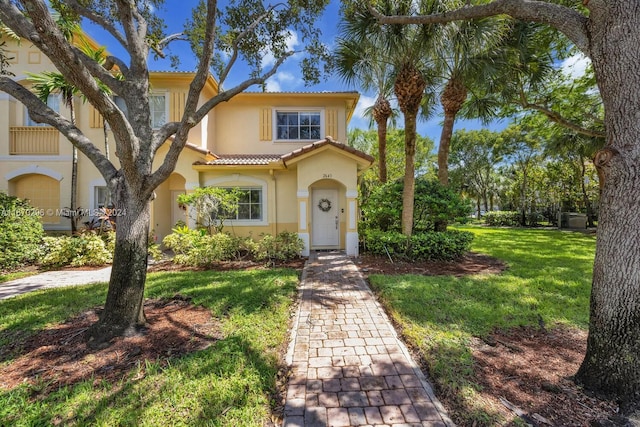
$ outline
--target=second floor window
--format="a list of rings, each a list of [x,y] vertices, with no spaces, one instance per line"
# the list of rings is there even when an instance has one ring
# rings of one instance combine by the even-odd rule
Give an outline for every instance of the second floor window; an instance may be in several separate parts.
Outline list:
[[[314,111],[280,111],[276,113],[277,135],[277,140],[319,140],[321,137],[321,116],[320,112]]]
[[[47,100],[47,106],[56,112],[60,113],[60,96],[57,94],[49,94]],[[49,126],[48,124],[42,123],[38,123],[32,120],[28,113],[28,110],[25,109],[26,113],[26,120],[25,126]]]
[[[164,125],[167,121],[166,100],[165,95],[149,95],[149,101],[151,120],[152,128],[157,129]]]
[[[167,117],[166,98],[164,94],[159,95],[155,94],[149,96],[150,115],[152,128],[157,129],[159,128],[167,122]],[[114,100],[117,107],[128,117],[128,110],[123,98],[115,95]]]

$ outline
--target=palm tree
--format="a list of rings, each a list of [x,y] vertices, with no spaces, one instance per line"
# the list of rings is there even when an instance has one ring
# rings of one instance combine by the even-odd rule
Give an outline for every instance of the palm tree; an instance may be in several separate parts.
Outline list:
[[[45,105],[50,95],[58,93],[60,94],[64,105],[70,110],[70,122],[75,125],[75,119],[74,98],[79,92],[77,88],[66,81],[62,74],[55,72],[43,72],[40,74],[29,74],[30,80],[34,83],[33,87],[37,95]],[[71,214],[71,231],[74,235],[77,230],[77,218],[76,214],[77,202],[78,158],[78,152],[76,147],[72,145],[72,162],[70,210]]]
[[[348,24],[343,24],[343,35],[337,39],[337,48],[335,53],[337,72],[347,83],[359,83],[363,90],[374,90],[377,94],[376,100],[370,111],[372,117],[376,124],[378,135],[378,155],[379,181],[383,183],[387,182],[387,169],[386,150],[387,128],[389,119],[393,117],[393,110],[389,101],[392,91],[392,76],[393,70],[384,57],[381,50],[367,39],[363,41],[354,39]]]
[[[440,100],[444,114],[444,119],[438,151],[438,179],[444,186],[448,185],[448,160],[454,123],[466,100],[470,89],[486,85],[487,81],[485,76],[494,74],[498,63],[499,46],[509,28],[505,20],[493,18],[484,20],[455,22],[442,27],[438,37],[431,38],[432,44],[431,51],[442,78],[445,83],[440,96]]]
[[[354,2],[342,7],[347,25],[345,31],[354,42],[375,47],[375,55],[393,71],[393,90],[404,118],[405,140],[405,166],[403,196],[402,233],[410,237],[413,229],[413,217],[415,174],[416,128],[418,117],[421,107],[424,109],[425,90],[431,87],[433,71],[424,50],[425,43],[432,37],[438,28],[434,26],[379,26],[365,4]],[[382,13],[389,15],[400,15],[411,14],[417,5],[413,0],[386,0],[381,3]]]

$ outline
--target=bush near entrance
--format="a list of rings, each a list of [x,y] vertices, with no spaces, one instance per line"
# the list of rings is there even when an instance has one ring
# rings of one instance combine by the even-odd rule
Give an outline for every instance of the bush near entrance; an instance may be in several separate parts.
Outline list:
[[[34,262],[40,255],[40,247],[44,233],[40,218],[39,211],[28,203],[28,201],[0,192],[0,248],[0,270],[4,270]]]

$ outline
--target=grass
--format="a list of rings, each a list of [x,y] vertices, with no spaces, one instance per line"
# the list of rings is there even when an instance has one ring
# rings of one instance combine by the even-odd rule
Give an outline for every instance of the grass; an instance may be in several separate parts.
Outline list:
[[[36,271],[17,271],[19,272],[14,272],[0,273],[0,284],[6,282],[37,274],[39,273]]]
[[[182,272],[149,274],[146,297],[171,297],[177,293],[192,297],[195,304],[210,308],[214,317],[221,320],[225,338],[205,350],[171,360],[168,366],[162,367],[150,362],[133,370],[129,377],[117,383],[87,381],[43,395],[37,391],[47,384],[24,385],[10,391],[0,389],[0,425],[25,426],[47,425],[138,426],[260,426],[270,419],[270,395],[274,392],[279,360],[278,352],[288,340],[287,328],[290,308],[297,281],[295,270],[254,270],[226,272]],[[104,284],[34,292],[0,302],[0,346],[18,336],[26,336],[104,302],[107,290]]]
[[[478,386],[472,382],[472,359],[469,344],[473,336],[485,336],[495,330],[523,326],[537,326],[541,318],[549,328],[559,324],[585,329],[588,325],[589,300],[593,260],[595,248],[595,236],[578,233],[531,229],[488,228],[468,226],[459,228],[475,233],[472,250],[498,258],[508,263],[508,269],[499,275],[480,275],[464,277],[392,276],[370,275],[370,282],[395,320],[401,327],[406,340],[425,356],[430,372],[440,393],[463,408],[460,421],[466,424],[495,422],[495,415],[484,410],[477,395]]]

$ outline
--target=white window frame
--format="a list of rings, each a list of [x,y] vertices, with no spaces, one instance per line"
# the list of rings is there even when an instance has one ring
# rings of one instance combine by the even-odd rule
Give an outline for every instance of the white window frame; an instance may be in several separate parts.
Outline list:
[[[56,93],[48,94],[47,105],[55,111],[60,114],[62,105],[62,100],[60,94]],[[29,115],[28,108],[24,107],[24,121],[26,127],[50,127],[50,125],[46,123],[37,123],[32,120]],[[50,104],[50,99],[57,99],[57,108],[53,108]]]
[[[163,125],[169,121],[169,103],[168,99],[169,95],[169,92],[153,92],[149,94],[149,101],[153,97],[164,97],[164,114],[165,122],[158,126],[153,122],[154,112],[151,108],[152,105],[150,101],[149,105],[150,107],[150,112],[151,124],[153,129],[159,129]],[[117,103],[116,99],[120,99],[125,100],[121,97],[116,95],[113,97],[114,103]],[[127,107],[127,111],[122,111],[128,119],[129,112]],[[126,103],[124,105],[126,108]]]
[[[106,187],[106,182],[102,179],[95,179],[90,182],[89,187],[89,204],[91,212],[95,212],[99,209],[98,202],[96,195],[97,191],[97,188],[102,187]]]
[[[283,108],[274,108],[272,116],[273,117],[272,124],[274,135],[274,141],[279,143],[314,142],[322,139],[325,134],[325,112],[324,108],[304,107],[305,108],[293,107],[287,107]],[[320,117],[320,133],[319,138],[303,139],[299,138],[295,139],[278,139],[278,113],[318,113]]]
[[[256,219],[238,218],[225,218],[224,221],[233,221],[236,223],[240,221],[253,222],[251,223],[264,221],[263,220],[265,213],[263,210],[264,203],[263,202],[265,196],[262,186],[220,186],[220,188],[231,190],[236,189],[240,191],[251,191],[256,190],[260,191],[260,204],[259,202],[260,210],[260,218]],[[249,202],[249,206],[254,205],[258,205],[258,203],[253,203]],[[237,217],[239,214],[239,209],[236,213]]]
[[[149,102],[150,110],[151,121],[151,125],[153,129],[158,129],[169,121],[169,92],[153,92],[149,94],[149,101],[153,97],[164,97],[164,122],[157,127],[153,120],[154,116],[153,111],[151,108],[151,102]]]
[[[269,195],[267,182],[258,178],[236,174],[208,180],[203,184],[207,186],[227,188],[254,189],[261,189],[262,192],[261,205],[262,220],[239,220],[225,219],[224,222],[225,226],[265,226],[269,225],[268,218],[268,199]],[[235,185],[231,182],[242,182],[242,185]]]

